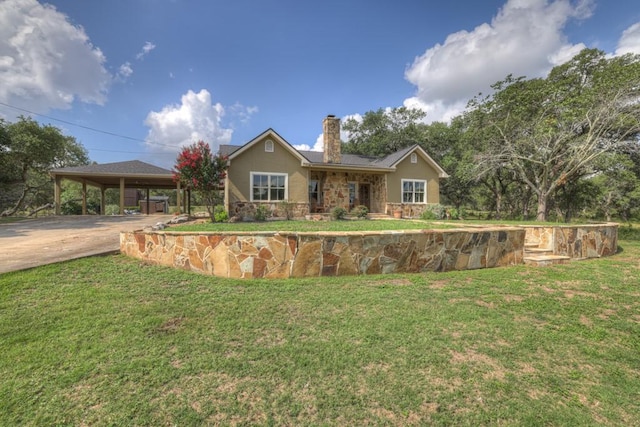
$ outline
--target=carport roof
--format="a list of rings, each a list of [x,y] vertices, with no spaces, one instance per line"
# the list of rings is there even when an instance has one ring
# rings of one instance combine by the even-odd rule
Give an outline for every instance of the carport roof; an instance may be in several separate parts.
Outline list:
[[[120,178],[124,178],[126,187],[133,188],[153,188],[158,189],[167,188],[171,189],[176,188],[176,184],[173,179],[173,175],[172,171],[147,163],[136,160],[130,161],[88,165],[54,169],[50,171],[50,175],[55,178],[57,176],[68,179],[79,181],[85,180],[89,183],[105,187],[118,187],[120,184]]]

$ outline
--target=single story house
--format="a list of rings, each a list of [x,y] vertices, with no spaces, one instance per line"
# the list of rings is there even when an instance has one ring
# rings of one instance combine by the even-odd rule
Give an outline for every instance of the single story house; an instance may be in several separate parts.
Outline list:
[[[257,206],[266,205],[275,216],[281,216],[285,206],[293,211],[293,216],[299,217],[316,213],[329,212],[337,206],[349,210],[358,205],[365,205],[371,213],[382,213],[390,215],[397,209],[401,209],[404,217],[418,217],[427,205],[439,203],[439,179],[449,176],[419,145],[413,145],[382,158],[341,153],[340,119],[330,115],[323,120],[324,152],[298,150],[272,129],[267,130],[242,146],[224,145],[220,146],[220,154],[228,156],[229,166],[225,182],[225,206],[230,214],[248,218],[254,216]]]

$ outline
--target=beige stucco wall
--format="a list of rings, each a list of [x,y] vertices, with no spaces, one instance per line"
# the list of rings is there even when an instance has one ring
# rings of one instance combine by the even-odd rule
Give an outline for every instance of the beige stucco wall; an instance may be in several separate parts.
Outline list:
[[[430,166],[420,154],[417,155],[417,163],[411,163],[409,155],[396,166],[396,171],[388,174],[387,181],[388,203],[402,203],[402,179],[427,180],[426,197],[426,202],[432,204],[439,203],[439,179],[437,171]]]
[[[301,162],[274,138],[267,136],[247,149],[237,157],[232,159],[228,172],[227,183],[227,206],[237,202],[251,201],[251,172],[288,173],[288,200],[291,201],[308,203],[308,197],[307,170],[301,167]],[[264,142],[270,138],[274,143],[274,152],[266,152]]]

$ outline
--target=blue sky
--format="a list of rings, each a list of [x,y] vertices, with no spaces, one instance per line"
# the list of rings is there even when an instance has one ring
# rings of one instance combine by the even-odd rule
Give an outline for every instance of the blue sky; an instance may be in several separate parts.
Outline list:
[[[462,0],[449,2],[421,0],[377,1],[219,0],[50,0],[0,0],[0,116],[12,121],[27,110],[40,122],[53,124],[79,140],[87,149],[92,160],[102,163],[138,159],[171,168],[180,146],[203,139],[215,148],[220,144],[242,144],[271,127],[296,147],[316,149],[322,120],[327,114],[356,118],[368,111],[406,105],[426,110],[428,121],[447,120],[461,112],[468,100],[479,92],[488,92],[489,85],[511,73],[531,77],[543,76],[554,66],[567,60],[584,47],[596,47],[612,55],[628,52],[640,53],[640,4],[621,0]]]

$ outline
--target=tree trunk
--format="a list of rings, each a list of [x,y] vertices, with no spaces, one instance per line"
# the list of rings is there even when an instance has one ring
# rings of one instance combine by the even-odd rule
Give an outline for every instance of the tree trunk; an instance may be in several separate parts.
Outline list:
[[[496,198],[495,202],[496,212],[496,219],[498,220],[502,219],[502,195],[500,191],[496,191],[494,194]]]
[[[50,209],[54,207],[52,203],[48,203],[46,204],[41,206],[30,212],[28,216],[32,216],[36,214],[40,211],[47,209]]]
[[[536,221],[546,221],[547,215],[547,194],[545,193],[540,192],[538,195],[538,203]]]
[[[30,189],[30,187],[26,185],[26,182],[23,188],[21,196],[12,208],[7,209],[0,214],[1,217],[5,217],[14,215],[21,207]]]

